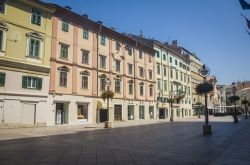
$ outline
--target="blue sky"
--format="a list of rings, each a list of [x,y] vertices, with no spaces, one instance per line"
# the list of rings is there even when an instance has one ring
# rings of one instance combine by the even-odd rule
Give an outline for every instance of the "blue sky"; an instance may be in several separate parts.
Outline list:
[[[240,13],[242,13],[250,19],[250,10],[242,10],[238,0],[44,0],[45,2],[56,3],[62,6],[70,6],[72,10],[78,13],[85,13],[89,15],[89,18],[96,21],[101,19],[107,27],[115,27],[120,32],[139,34],[141,29],[145,36],[157,39],[161,41],[178,40],[178,44],[195,53],[204,63],[210,67],[211,73],[217,77],[219,84],[229,84],[234,81],[239,81],[250,80],[250,36],[246,33],[247,25]],[[246,0],[249,4],[250,0]]]

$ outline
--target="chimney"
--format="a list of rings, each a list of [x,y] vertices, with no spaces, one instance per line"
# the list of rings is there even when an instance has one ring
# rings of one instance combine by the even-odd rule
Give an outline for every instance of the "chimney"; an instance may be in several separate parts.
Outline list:
[[[103,22],[101,21],[97,21],[98,24],[103,24]]]
[[[64,8],[71,11],[71,7],[67,6],[64,7]]]
[[[177,47],[177,40],[173,40],[172,43],[173,46]]]

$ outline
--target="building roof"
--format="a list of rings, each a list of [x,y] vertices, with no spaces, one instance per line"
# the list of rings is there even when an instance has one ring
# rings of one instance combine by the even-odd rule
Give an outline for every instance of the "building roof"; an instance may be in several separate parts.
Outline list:
[[[47,4],[56,9],[54,16],[55,16],[61,19],[64,19],[73,23],[81,27],[85,27],[90,29],[98,33],[103,34],[104,34],[109,37],[116,39],[121,42],[123,42],[128,45],[134,47],[139,48],[150,54],[155,55],[155,50],[149,46],[143,43],[137,41],[123,34],[118,32],[113,28],[109,28],[106,26],[100,21],[98,21],[96,22],[90,19],[89,19],[87,15],[81,15],[77,13],[72,11],[70,7],[67,6],[65,7],[60,6],[56,4],[47,3]]]

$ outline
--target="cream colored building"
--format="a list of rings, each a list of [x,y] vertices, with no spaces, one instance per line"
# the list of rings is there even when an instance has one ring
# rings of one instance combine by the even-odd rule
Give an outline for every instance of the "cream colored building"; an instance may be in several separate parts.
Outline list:
[[[0,126],[20,126],[47,125],[47,114],[48,105],[47,100],[49,88],[49,76],[50,68],[49,61],[51,53],[52,16],[54,9],[39,1],[31,0],[8,0],[3,1],[0,13],[0,81]]]

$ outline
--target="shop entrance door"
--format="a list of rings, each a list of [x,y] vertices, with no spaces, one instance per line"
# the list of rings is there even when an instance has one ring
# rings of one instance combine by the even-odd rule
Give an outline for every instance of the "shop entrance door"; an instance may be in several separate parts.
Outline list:
[[[107,109],[100,109],[100,122],[103,122],[108,121],[108,113]]]
[[[163,108],[159,108],[159,119],[165,119],[165,109]]]
[[[114,120],[117,121],[122,121],[122,105],[115,105],[114,108]]]

